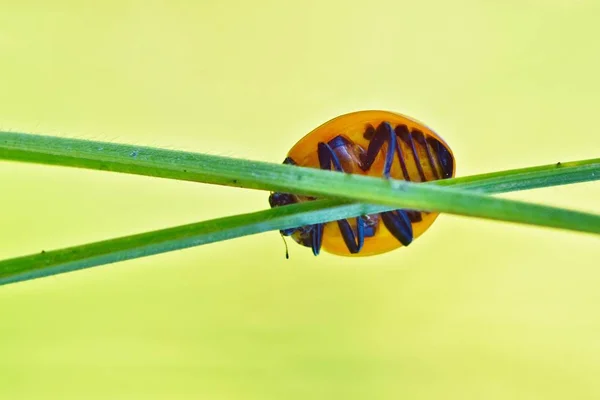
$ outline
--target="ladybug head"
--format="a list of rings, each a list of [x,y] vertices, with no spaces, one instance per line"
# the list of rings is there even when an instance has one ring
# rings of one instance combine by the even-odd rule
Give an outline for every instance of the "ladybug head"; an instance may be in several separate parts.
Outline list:
[[[286,205],[291,204],[296,202],[295,196],[287,193],[274,192],[276,193],[272,193],[269,197],[269,203],[272,208]]]

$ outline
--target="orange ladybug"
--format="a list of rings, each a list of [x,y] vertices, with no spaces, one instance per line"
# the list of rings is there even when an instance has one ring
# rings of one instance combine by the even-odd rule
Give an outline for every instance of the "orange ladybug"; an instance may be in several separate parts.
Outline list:
[[[404,115],[386,111],[371,110],[355,112],[339,116],[323,124],[308,134],[292,147],[284,161],[285,164],[339,171],[347,173],[390,178],[414,182],[423,182],[454,177],[455,171],[455,161],[452,151],[443,139],[428,127]],[[408,245],[430,227],[439,213],[399,209],[393,211],[295,228],[281,231],[281,235],[290,236],[299,244],[312,248],[314,255],[318,255],[321,249],[332,254],[347,256],[369,256],[383,253]],[[269,196],[270,207],[276,207],[299,202],[314,200],[316,198],[276,192]]]

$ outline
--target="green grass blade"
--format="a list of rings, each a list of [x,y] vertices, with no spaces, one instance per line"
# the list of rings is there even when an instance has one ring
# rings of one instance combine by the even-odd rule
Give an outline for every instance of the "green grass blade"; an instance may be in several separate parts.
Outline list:
[[[577,183],[600,180],[600,159],[587,160],[568,162],[525,168],[495,172],[432,182],[441,186],[450,186],[488,193],[501,193]]]
[[[275,210],[268,210],[222,218],[149,232],[57,250],[0,261],[0,285],[52,275],[162,253],[273,230],[285,229],[310,224],[316,221],[325,222],[358,215],[380,212],[389,208],[384,206],[371,206],[357,203],[343,204],[337,200],[319,200],[279,208]]]
[[[7,260],[0,262],[0,284],[8,283],[121,261],[271,230],[275,230],[351,217],[367,213],[373,213],[395,208],[390,206],[355,203],[355,196],[351,195],[348,200],[324,200],[225,218],[135,235]],[[599,216],[519,202],[514,202],[483,196],[473,196],[464,189],[494,193],[529,189],[598,179],[600,172],[600,160],[586,160],[577,162],[520,169],[417,185],[421,187],[431,187],[454,184],[464,190],[459,191],[440,188],[440,193],[450,194],[459,200],[480,198],[498,201],[485,204],[488,213],[499,215],[497,219],[506,220],[521,215],[514,221],[595,233],[600,233]],[[206,162],[215,161],[215,157],[188,153],[183,158],[171,157],[171,168],[162,169],[165,165],[155,159],[139,161],[140,149],[131,152],[129,162],[84,157],[83,161],[74,156],[64,155],[64,150],[40,147],[40,143],[27,149],[17,148],[0,134],[0,158],[22,161],[106,170],[204,182],[213,179],[219,181],[214,183],[244,186],[240,179],[233,178],[236,182],[222,180],[223,176],[200,170],[181,169],[181,159],[198,157]],[[272,167],[271,173],[278,177],[283,172],[300,181],[315,171],[329,177],[328,182],[353,178],[337,173],[216,157],[222,161],[230,161],[239,168],[251,168],[257,164],[265,168]],[[394,186],[399,183],[403,193],[407,192],[402,183],[366,178],[365,185],[371,185],[373,180],[382,194],[390,189],[380,185]],[[132,147],[95,142],[73,141],[75,145],[87,144],[117,146],[112,150],[129,151]],[[259,189],[271,189],[270,182],[265,185],[260,179],[265,171],[257,170],[252,178],[259,181]],[[181,153],[154,149],[159,153]],[[71,147],[69,151],[80,152],[81,148]],[[397,204],[392,197],[392,206]]]
[[[24,162],[108,171],[172,179],[264,190],[274,190],[275,186],[272,181],[281,178],[299,179],[298,175],[290,176],[286,174],[291,166],[278,166],[268,163],[195,153],[121,144],[0,131],[0,159]],[[486,186],[494,186],[494,192],[521,190],[588,181],[600,180],[600,158],[511,170],[431,182],[434,185],[447,186],[468,184],[470,189],[478,189],[485,191]],[[503,188],[498,187],[499,183],[504,184]],[[476,181],[481,183],[475,186]]]
[[[47,276],[157,254],[263,232],[353,217],[360,215],[385,211],[392,209],[386,206],[373,206],[357,203],[349,203],[338,200],[320,200],[312,202],[292,205],[269,210],[223,218],[104,241],[0,261],[0,285],[15,282]],[[493,192],[496,188],[504,188],[504,182],[499,181],[495,185],[487,185],[485,189]],[[535,175],[530,175],[532,182],[537,182]],[[480,181],[465,184],[480,185]]]
[[[193,153],[127,145],[14,133],[0,132],[0,159],[104,170],[257,189],[285,191],[329,198],[339,198],[359,202],[422,210],[429,210],[468,216],[531,224],[598,233],[597,216],[588,216],[578,213],[563,211],[550,214],[534,206],[435,185],[416,184],[409,182],[387,180],[320,170]],[[600,169],[600,162],[591,160],[585,173],[588,179],[595,179]]]
[[[318,200],[252,213],[239,215],[175,227],[93,243],[0,261],[0,285],[22,281],[152,255],[274,230],[278,230],[347,218],[394,209],[394,207],[356,203],[340,200]],[[494,176],[496,183],[485,186],[485,190],[492,192],[506,186],[501,180]],[[464,187],[480,185],[485,179],[481,181],[465,182]],[[563,210],[540,206],[533,206],[554,212]],[[538,182],[534,174],[530,174],[531,182]]]

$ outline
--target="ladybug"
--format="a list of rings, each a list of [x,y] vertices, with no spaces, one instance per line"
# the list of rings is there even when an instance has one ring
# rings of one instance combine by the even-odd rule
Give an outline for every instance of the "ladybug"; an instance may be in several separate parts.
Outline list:
[[[424,182],[455,177],[455,163],[452,151],[443,139],[433,131],[419,122],[401,114],[385,111],[370,110],[353,112],[336,117],[313,130],[292,147],[283,163],[307,167],[416,182]],[[409,244],[429,228],[440,213],[413,210],[399,209],[392,211],[300,227],[280,231],[283,236],[291,236],[298,244],[311,248],[315,256],[323,250],[329,253],[344,256],[367,256],[385,253]],[[315,198],[286,193],[277,192],[269,194],[270,207],[276,207],[299,202],[315,200]]]

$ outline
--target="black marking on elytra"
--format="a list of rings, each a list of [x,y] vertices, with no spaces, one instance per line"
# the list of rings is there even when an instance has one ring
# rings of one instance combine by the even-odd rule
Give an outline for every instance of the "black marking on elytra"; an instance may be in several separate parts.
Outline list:
[[[434,179],[437,180],[439,179],[439,174],[434,160],[432,151],[428,143],[425,138],[425,135],[419,130],[413,128],[412,134],[415,139],[426,151],[429,163],[434,176]]]
[[[400,138],[411,150],[413,155],[414,161],[420,176],[422,182],[426,181],[423,169],[421,165],[419,156],[417,152],[416,146],[412,136],[407,126],[402,124],[397,126],[395,131]]]
[[[297,163],[290,157],[286,157],[284,161],[283,160],[283,164],[297,165]]]
[[[403,151],[401,147],[400,141],[396,141],[396,152],[398,156],[401,167],[403,174],[405,180],[410,182],[411,180],[407,167],[406,162]],[[396,136],[402,140],[403,128],[407,129],[405,125],[398,125],[395,129]]]
[[[439,155],[440,147],[443,147],[441,143],[436,139],[432,137],[426,137],[427,148],[431,151],[432,156],[435,156],[439,168],[433,168],[436,172],[436,177],[441,175],[442,180],[444,177],[444,168],[440,160]]]
[[[417,223],[422,221],[422,216],[421,212],[412,210],[407,210],[406,212],[409,219],[412,223]]]
[[[393,210],[395,211],[384,212],[381,214],[384,224],[393,236],[401,242],[404,246],[408,246],[413,240],[413,231],[411,222],[405,210]]]
[[[454,162],[453,158],[451,154],[445,146],[438,140],[434,138],[429,138],[428,142],[434,151],[437,155],[437,159],[441,169],[442,175],[442,179],[451,178],[454,167]]]
[[[363,156],[361,168],[365,171],[369,170],[382,148],[383,144],[387,142],[388,146],[385,156],[386,156],[383,173],[384,177],[389,178],[392,166],[393,165],[394,153],[393,149],[396,148],[396,136],[391,125],[387,122],[382,122],[377,128],[374,135],[370,141],[368,146],[367,153]]]
[[[371,124],[367,124],[365,130],[363,134],[363,138],[367,140],[371,140],[375,134],[375,129]]]
[[[412,132],[410,132],[406,135],[407,139],[407,143],[409,146],[411,148],[415,163],[419,173],[421,180],[421,182],[425,182],[426,178],[422,167],[421,162],[416,146],[415,141],[414,143]]]

